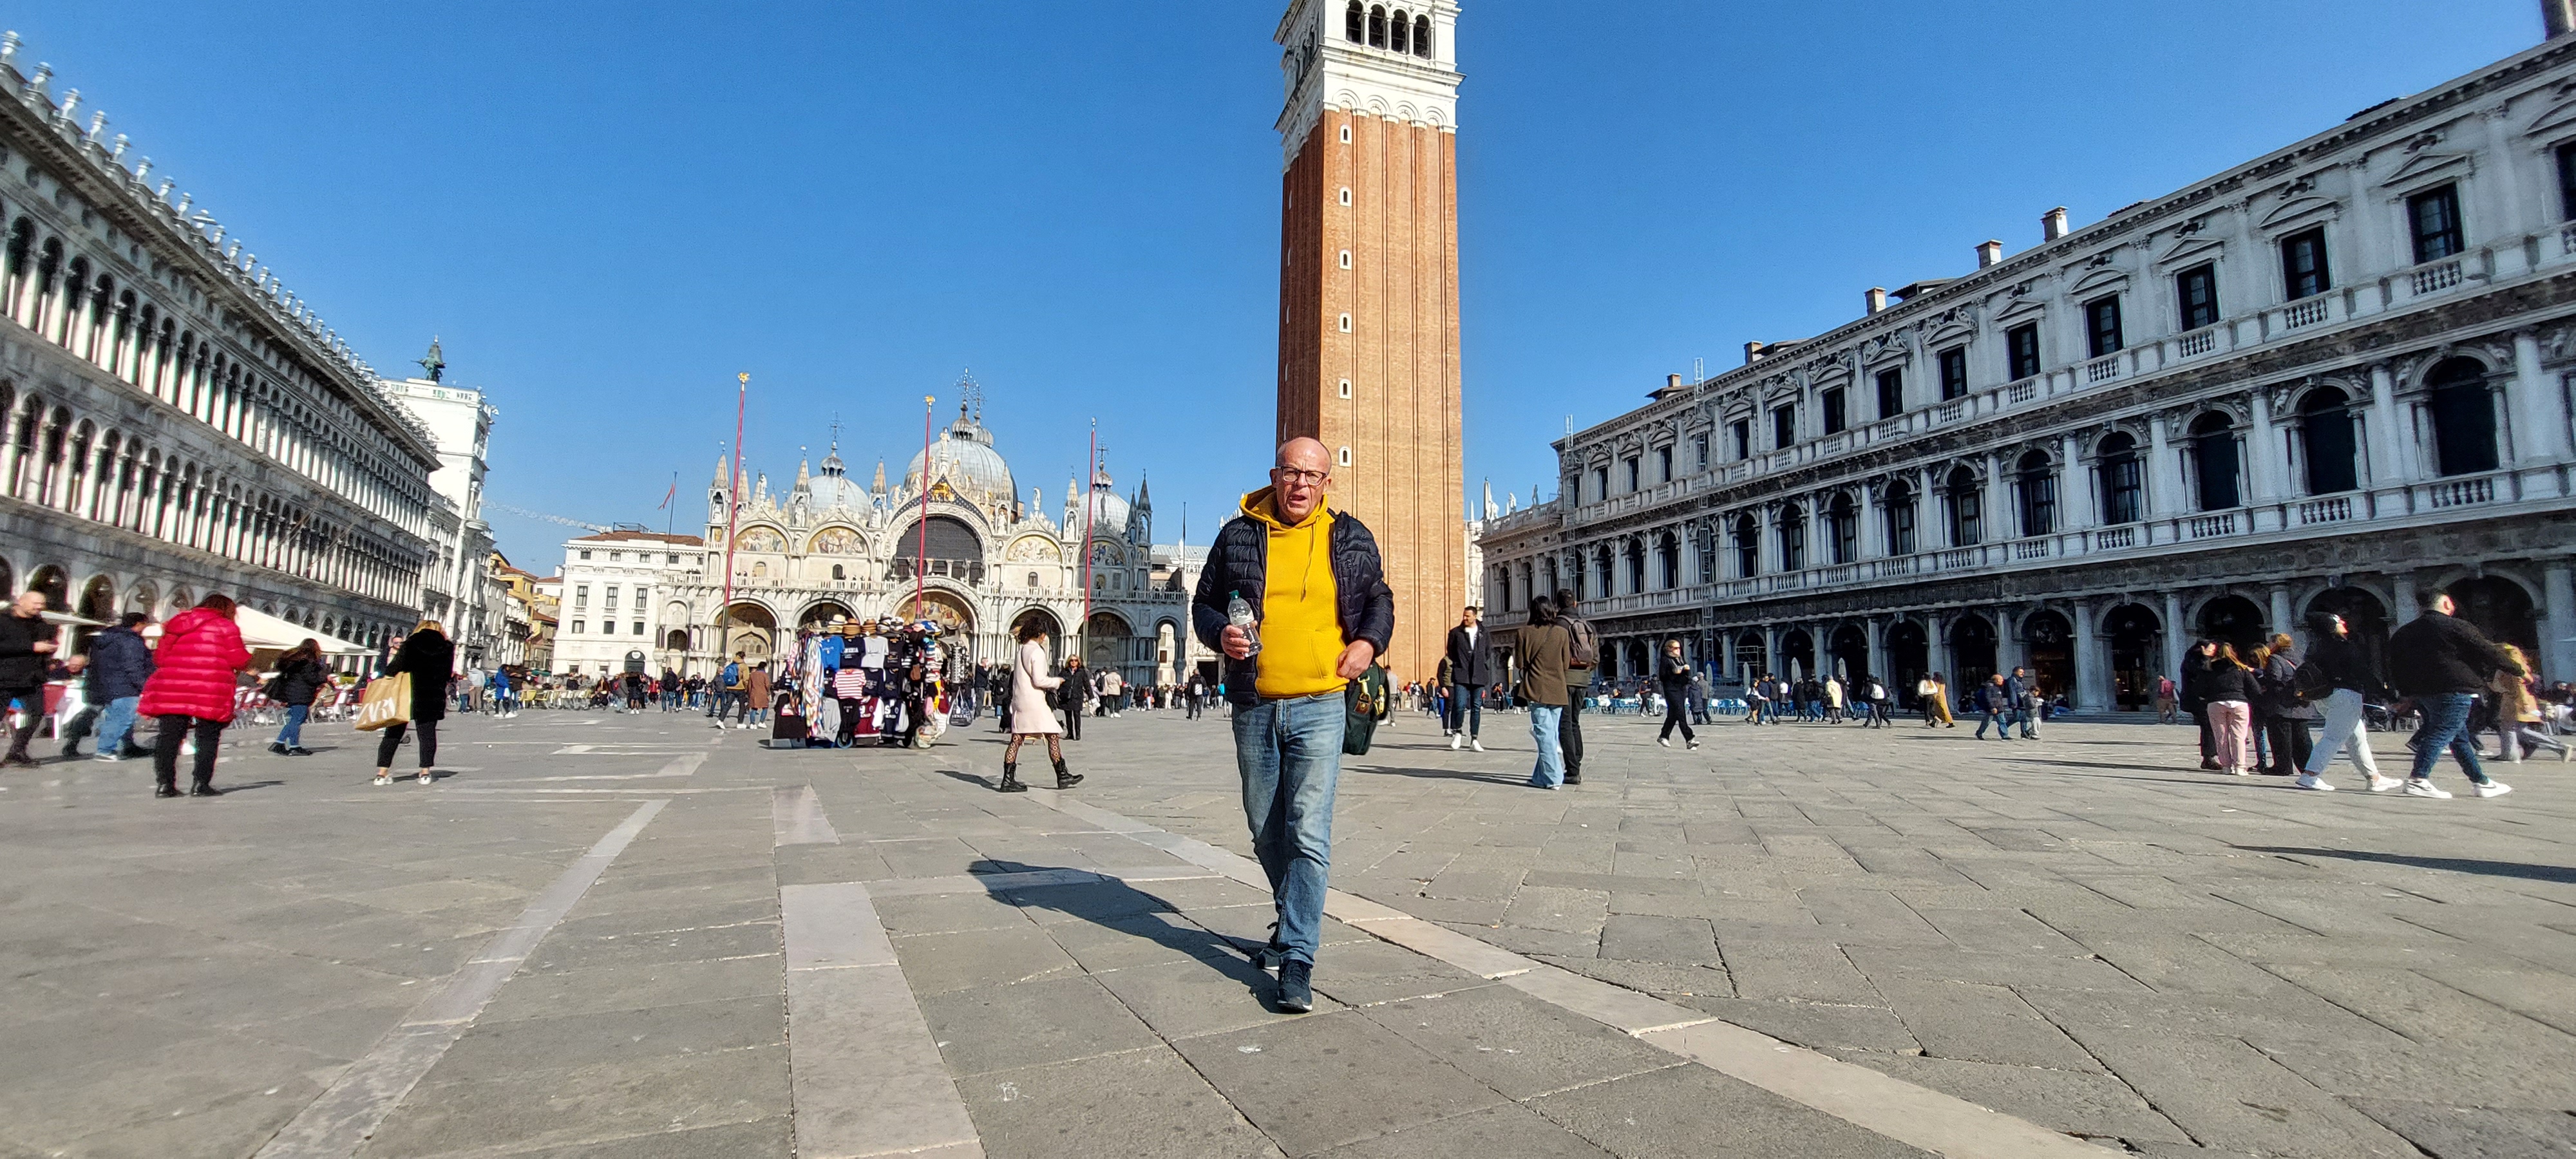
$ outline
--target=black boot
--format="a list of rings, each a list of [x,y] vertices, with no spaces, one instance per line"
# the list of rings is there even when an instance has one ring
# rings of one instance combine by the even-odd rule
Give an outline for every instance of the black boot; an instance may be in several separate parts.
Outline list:
[[[175,798],[182,795],[175,785],[175,772],[158,776],[154,797],[159,798]]]
[[[1052,763],[1057,776],[1057,789],[1068,789],[1078,784],[1083,780],[1082,776],[1068,772],[1064,761],[1060,757]]]
[[[997,791],[1005,793],[1018,793],[1028,791],[1028,787],[1017,779],[1016,763],[1006,763],[1003,767],[1003,775]]]

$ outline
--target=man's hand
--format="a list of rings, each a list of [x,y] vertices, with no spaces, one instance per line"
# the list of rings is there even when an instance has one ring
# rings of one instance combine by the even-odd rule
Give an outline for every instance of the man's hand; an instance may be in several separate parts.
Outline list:
[[[52,641],[38,641],[32,645],[32,650],[37,654],[43,655],[54,653],[57,649],[57,644]]]
[[[1251,654],[1251,640],[1241,627],[1229,624],[1221,632],[1221,650],[1229,657],[1236,660],[1248,659]]]
[[[1340,653],[1336,667],[1338,675],[1345,680],[1356,679],[1364,673],[1375,658],[1376,652],[1374,645],[1365,640],[1352,642]]]

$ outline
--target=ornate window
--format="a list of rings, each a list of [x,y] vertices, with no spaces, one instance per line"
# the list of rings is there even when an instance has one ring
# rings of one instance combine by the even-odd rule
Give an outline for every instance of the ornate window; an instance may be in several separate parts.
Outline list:
[[[1975,474],[1967,466],[1953,468],[1947,480],[1946,491],[1951,546],[1956,547],[1974,546],[1982,542],[1982,492]]]
[[[2446,185],[2408,198],[2407,209],[2414,258],[2417,263],[2430,262],[2458,254],[2465,248],[2459,200],[2455,185]]]
[[[1363,42],[1365,17],[1363,7],[1359,0],[1350,0],[1345,12],[1345,38],[1354,43]]]
[[[1418,57],[1428,58],[1433,55],[1433,38],[1431,22],[1427,16],[1416,16],[1414,23],[1414,32],[1412,44],[1412,53]]]
[[[1831,562],[1838,565],[1853,563],[1858,559],[1859,520],[1857,506],[1848,492],[1836,494],[1827,511],[1829,531]]]
[[[1779,518],[1778,531],[1779,555],[1783,572],[1795,572],[1805,568],[1806,540],[1806,520],[1802,509],[1794,503],[1782,508]]]
[[[2021,457],[2017,466],[2016,488],[2022,535],[2027,536],[2047,535],[2054,531],[2057,486],[2053,466],[2044,452],[2033,450]]]
[[[2298,426],[2307,489],[2311,495],[2325,495],[2358,489],[2358,433],[2346,393],[2337,387],[2323,386],[2308,392],[2300,401]]]
[[[1398,53],[1409,53],[1410,28],[1411,24],[1407,13],[1401,9],[1394,11],[1391,23],[1388,48]]]
[[[1368,13],[1367,42],[1370,47],[1383,48],[1387,46],[1387,16],[1385,8],[1381,6],[1372,6]]]
[[[2196,477],[2198,506],[2201,511],[2226,511],[2242,505],[2239,470],[2238,441],[2231,422],[2224,414],[2210,413],[2196,420],[2190,428],[2192,443],[2190,454]]]
[[[2428,394],[2426,408],[2434,429],[2437,473],[2448,476],[2495,470],[2499,464],[2494,406],[2482,367],[2472,359],[2454,357],[2435,366],[2427,377]]]
[[[1916,496],[1910,485],[1901,481],[1890,486],[1885,501],[1887,528],[1887,551],[1892,556],[1910,555],[1918,550]]]
[[[2126,433],[2114,432],[2103,439],[2099,445],[2098,471],[2103,524],[2114,526],[2138,522],[2143,516],[2143,465],[2133,437]]]
[[[2332,287],[2324,228],[2320,226],[2284,238],[2280,243],[2285,298],[2296,300],[2324,293]]]

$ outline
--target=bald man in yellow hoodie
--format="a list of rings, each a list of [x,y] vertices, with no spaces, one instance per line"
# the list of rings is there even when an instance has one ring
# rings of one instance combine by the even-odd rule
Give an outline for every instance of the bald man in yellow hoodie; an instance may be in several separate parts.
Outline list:
[[[1201,642],[1225,655],[1224,690],[1236,707],[1232,721],[1244,806],[1256,854],[1273,890],[1278,919],[1269,942],[1255,958],[1278,967],[1277,1005],[1299,1013],[1312,1009],[1312,977],[1328,880],[1331,819],[1345,724],[1344,687],[1367,670],[1393,634],[1394,607],[1373,536],[1355,517],[1329,509],[1330,454],[1319,441],[1298,437],[1279,447],[1270,486],[1243,496],[1239,515],[1218,531],[1193,599],[1193,627]],[[1240,597],[1256,621],[1251,633],[1229,622],[1229,605]]]

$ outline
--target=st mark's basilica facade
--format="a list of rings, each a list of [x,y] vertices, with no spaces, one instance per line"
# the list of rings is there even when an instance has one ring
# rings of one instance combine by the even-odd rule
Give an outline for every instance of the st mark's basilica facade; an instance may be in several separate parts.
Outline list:
[[[639,558],[680,560],[633,576],[629,615],[650,609],[652,647],[621,641],[616,652],[645,651],[655,666],[704,673],[735,652],[760,660],[789,650],[799,634],[882,617],[935,621],[966,662],[1008,662],[1019,625],[1034,620],[1046,629],[1057,658],[1079,654],[1095,669],[1116,669],[1131,683],[1172,683],[1184,679],[1193,660],[1185,626],[1195,555],[1151,541],[1151,502],[1142,482],[1129,497],[1118,494],[1106,469],[1095,470],[1087,491],[1068,479],[1062,504],[1049,507],[1040,488],[1022,495],[977,408],[961,405],[956,417],[890,488],[882,463],[866,485],[848,476],[836,444],[816,468],[800,462],[793,484],[780,490],[756,474],[746,496],[731,495],[732,463],[720,461],[711,484],[704,540],[671,553],[673,537],[617,532],[570,541],[567,556],[590,556],[636,538]],[[723,578],[727,533],[732,534],[730,604]],[[596,563],[567,561],[567,582]],[[568,631],[577,612],[564,612]]]

